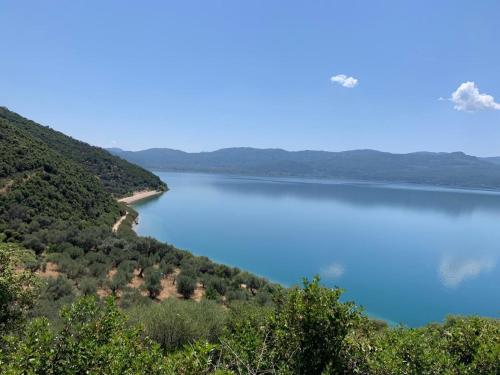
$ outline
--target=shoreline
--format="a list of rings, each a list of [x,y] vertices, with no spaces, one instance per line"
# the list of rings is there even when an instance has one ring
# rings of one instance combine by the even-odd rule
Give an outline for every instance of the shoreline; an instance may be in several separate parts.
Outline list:
[[[132,204],[144,199],[154,196],[162,194],[164,191],[158,190],[146,190],[144,191],[139,191],[135,192],[130,196],[118,199],[117,200],[118,202],[127,204],[128,205]]]
[[[117,198],[117,202],[126,204],[127,206],[142,200],[148,198],[164,193],[164,191],[156,190],[145,190],[143,191],[136,191],[130,196],[118,199]],[[119,218],[115,223],[112,228],[113,233],[117,233],[120,226],[130,213],[129,211],[126,211],[125,215]],[[133,221],[130,229],[135,232],[135,227],[138,223],[138,216]]]

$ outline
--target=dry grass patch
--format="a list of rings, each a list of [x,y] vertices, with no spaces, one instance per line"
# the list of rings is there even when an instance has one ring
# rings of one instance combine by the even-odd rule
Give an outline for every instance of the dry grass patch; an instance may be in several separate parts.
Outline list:
[[[101,288],[97,289],[96,293],[99,297],[104,298],[108,297],[113,293],[108,289]]]
[[[47,261],[46,266],[44,271],[40,270],[36,271],[36,274],[43,278],[56,278],[62,274],[58,269],[57,265],[52,262],[48,262]]]
[[[107,275],[107,279],[110,280],[115,276],[117,272],[117,268],[114,267],[109,270]]]
[[[160,302],[166,299],[171,298],[184,299],[182,295],[177,292],[176,278],[180,273],[180,269],[176,267],[175,272],[161,279],[161,292],[155,300],[156,302]],[[148,296],[148,292],[144,288],[144,279],[139,276],[139,269],[135,269],[133,272],[134,275],[132,279],[127,285],[127,287],[138,290],[144,296]],[[198,282],[195,290],[190,299],[199,302],[202,300],[205,294],[205,290],[200,282]],[[98,296],[103,297],[108,297],[113,293],[107,288],[100,288],[97,292]],[[118,273],[116,267],[109,270],[107,275],[107,279],[110,280]],[[116,294],[117,299],[120,297],[121,291],[119,290]]]
[[[141,289],[144,284],[144,279],[140,277],[139,276],[140,271],[139,269],[135,269],[133,272],[134,275],[131,281],[129,282],[128,287],[136,289]]]
[[[15,180],[7,180],[0,188],[0,194],[6,193],[11,186],[13,185],[14,181]]]
[[[204,296],[205,294],[205,290],[202,285],[201,283],[197,283],[197,286],[191,298],[192,299],[197,302],[200,302]]]
[[[174,273],[169,275],[161,280],[162,291],[161,291],[159,296],[158,297],[158,298],[161,302],[167,298],[172,297],[182,298],[182,297],[177,291],[175,281],[177,276],[180,272],[180,269],[175,269]]]

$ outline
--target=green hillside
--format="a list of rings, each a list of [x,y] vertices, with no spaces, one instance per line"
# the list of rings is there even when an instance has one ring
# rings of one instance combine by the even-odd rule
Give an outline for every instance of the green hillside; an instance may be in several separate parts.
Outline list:
[[[145,170],[118,157],[114,156],[102,149],[74,139],[62,133],[45,126],[40,125],[21,116],[9,110],[4,107],[0,107],[0,119],[26,132],[33,140],[37,140],[44,144],[53,151],[57,152],[67,159],[77,163],[86,168],[93,174],[99,177],[105,189],[116,196],[122,196],[138,190],[153,189],[165,190],[166,186],[157,176]]]
[[[115,200],[104,188],[98,178],[81,165],[68,159],[30,134],[22,127],[4,118],[0,118],[0,231],[7,240],[25,241],[34,247],[43,248],[49,231],[64,227],[66,230],[73,225],[78,228],[103,225],[109,227],[119,215],[119,207]]]

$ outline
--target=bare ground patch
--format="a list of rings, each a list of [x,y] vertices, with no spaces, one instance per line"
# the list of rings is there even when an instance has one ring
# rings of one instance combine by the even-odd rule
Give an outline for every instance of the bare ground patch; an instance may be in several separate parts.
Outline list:
[[[51,262],[46,262],[46,266],[44,271],[40,270],[37,271],[36,274],[44,278],[56,278],[62,274],[58,269],[57,265],[56,264]]]
[[[176,282],[176,278],[180,272],[180,269],[176,268],[174,273],[164,277],[161,281],[161,285],[162,289],[155,301],[160,302],[168,298],[174,298],[183,299],[183,296],[177,292]],[[138,290],[143,296],[147,296],[148,292],[144,288],[144,279],[139,276],[139,270],[135,268],[133,278],[127,285],[127,287]],[[197,283],[196,288],[191,298],[193,300],[199,302],[202,300],[205,294],[205,290],[201,283]],[[97,292],[98,296],[102,297],[106,297],[112,294],[110,290],[106,288],[100,288]],[[113,268],[108,272],[107,279],[109,280],[117,273],[117,269]],[[118,291],[115,295],[119,298],[122,291]]]
[[[14,181],[15,180],[7,180],[0,188],[0,194],[6,193],[11,186],[13,185]]]

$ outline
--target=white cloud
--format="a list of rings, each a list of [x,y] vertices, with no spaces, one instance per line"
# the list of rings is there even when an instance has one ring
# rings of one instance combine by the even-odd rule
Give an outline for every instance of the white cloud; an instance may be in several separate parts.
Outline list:
[[[347,77],[347,76],[343,74],[338,74],[340,75],[333,76],[329,79],[334,83],[337,83],[347,88],[351,88],[355,87],[358,83],[358,79],[357,79],[353,77]]]
[[[456,260],[450,258],[446,258],[441,261],[439,268],[439,274],[443,283],[447,287],[453,288],[457,287],[465,280],[474,278],[478,276],[482,273],[488,272],[494,269],[496,264],[495,260],[491,259],[468,259]]]
[[[344,273],[345,271],[344,267],[340,264],[336,263],[334,263],[330,265],[321,269],[320,274],[322,276],[328,279],[333,279],[341,277]]]
[[[489,109],[500,110],[500,103],[496,103],[492,95],[480,93],[478,88],[474,82],[467,81],[461,84],[452,94],[450,100],[454,103],[454,107],[456,110],[470,112]]]

